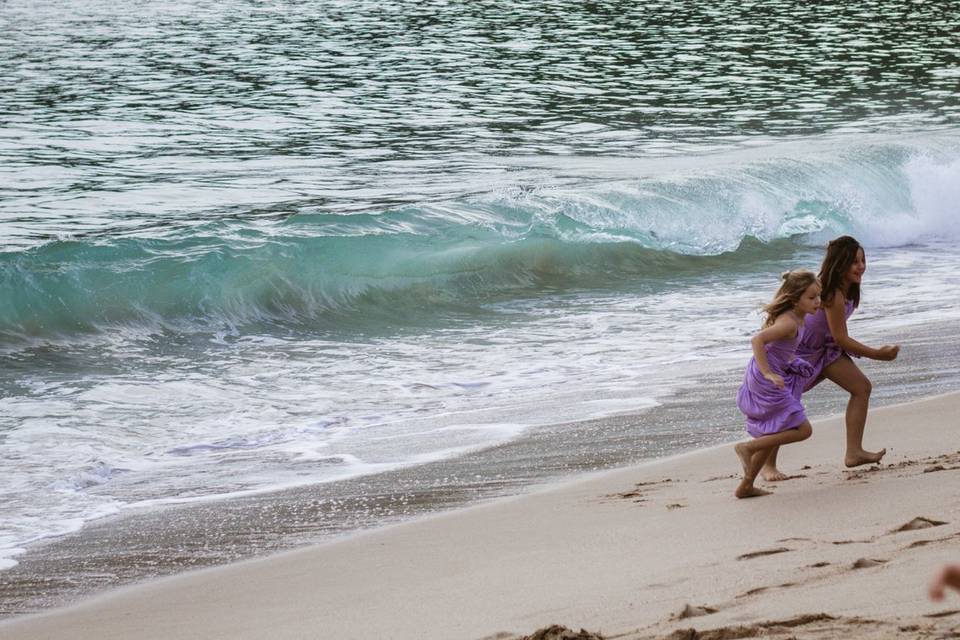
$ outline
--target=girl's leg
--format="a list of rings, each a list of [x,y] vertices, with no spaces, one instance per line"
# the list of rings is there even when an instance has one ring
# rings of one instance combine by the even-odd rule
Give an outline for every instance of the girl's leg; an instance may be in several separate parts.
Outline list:
[[[763,436],[747,442],[737,444],[734,449],[741,461],[744,472],[744,477],[734,494],[739,498],[754,497],[770,493],[753,487],[755,479],[775,447],[807,439],[812,433],[812,428],[809,421],[805,421],[799,427],[787,430],[779,433]]]
[[[777,466],[777,455],[780,447],[774,447],[771,452],[761,470],[761,476],[764,480],[772,482],[785,480],[790,477],[780,471]],[[804,393],[812,389],[825,379],[822,373],[805,388]]]
[[[761,470],[761,477],[765,480],[771,482],[786,480],[789,476],[780,471],[777,466],[777,455],[779,450],[779,446],[772,448]]]
[[[810,437],[812,433],[812,428],[808,420],[806,420],[797,427],[789,429],[776,433],[762,436],[736,445],[736,450],[743,460],[745,465],[749,465],[753,454],[763,449],[767,449],[804,440]],[[744,459],[744,455],[749,457]]]
[[[772,492],[754,486],[755,479],[761,468],[764,464],[771,451],[771,448],[765,448],[757,451],[751,455],[748,454],[746,463],[744,463],[744,457],[738,450],[738,454],[744,467],[744,476],[735,491],[735,496],[739,498],[758,497],[770,494]]]
[[[844,463],[848,467],[879,462],[885,454],[885,449],[875,452],[864,450],[862,444],[872,385],[869,380],[859,369],[849,356],[843,355],[824,370],[825,376],[848,392],[850,396],[846,411],[846,448]]]

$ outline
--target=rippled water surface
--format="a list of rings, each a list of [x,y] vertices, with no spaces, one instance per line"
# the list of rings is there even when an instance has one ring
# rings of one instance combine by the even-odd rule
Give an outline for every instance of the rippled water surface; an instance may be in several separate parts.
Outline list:
[[[765,138],[907,126],[919,119],[926,128],[958,123],[958,14],[951,3],[865,2],[861,3],[409,2],[26,2],[9,0],[0,5],[0,68],[6,90],[0,96],[0,228],[6,248],[76,233],[157,232],[158,226],[232,216],[247,218],[321,212],[381,211],[405,203],[450,199],[526,182],[555,182],[563,176],[521,171],[508,157],[576,154],[645,157],[754,144]]]

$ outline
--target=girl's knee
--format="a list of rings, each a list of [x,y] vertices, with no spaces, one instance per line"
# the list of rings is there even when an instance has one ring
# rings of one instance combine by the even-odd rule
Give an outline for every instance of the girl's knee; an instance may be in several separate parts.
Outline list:
[[[809,422],[806,422],[798,428],[798,432],[799,440],[805,440],[809,438],[812,434],[812,427]]]
[[[869,397],[872,390],[872,385],[870,381],[848,356],[843,356],[838,360],[824,370],[824,375],[845,390],[852,396],[856,396]]]

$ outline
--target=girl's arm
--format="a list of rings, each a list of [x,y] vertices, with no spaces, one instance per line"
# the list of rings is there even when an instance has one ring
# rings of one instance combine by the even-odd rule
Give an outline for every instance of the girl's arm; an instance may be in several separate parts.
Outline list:
[[[867,346],[855,340],[848,335],[845,311],[845,298],[839,291],[834,294],[833,298],[829,304],[824,304],[824,309],[829,329],[837,345],[849,353],[877,360],[892,360],[896,358],[899,350],[899,346],[886,345],[878,349]]]
[[[761,373],[764,377],[781,389],[785,386],[782,377],[771,370],[769,364],[764,346],[768,343],[776,340],[791,337],[797,333],[797,323],[786,314],[782,314],[775,320],[774,324],[758,332],[751,340],[751,344],[754,358]]]

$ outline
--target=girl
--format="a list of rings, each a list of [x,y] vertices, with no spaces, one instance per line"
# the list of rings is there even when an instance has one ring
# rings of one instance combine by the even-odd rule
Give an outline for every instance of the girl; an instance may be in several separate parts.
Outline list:
[[[864,449],[862,445],[870,394],[873,386],[849,356],[864,356],[872,359],[890,361],[897,357],[900,346],[888,345],[878,348],[871,348],[851,338],[847,330],[847,319],[859,305],[861,280],[866,268],[865,254],[861,245],[851,236],[842,236],[830,241],[818,276],[822,285],[823,307],[816,313],[806,318],[804,334],[797,348],[797,356],[813,365],[812,376],[805,382],[805,392],[827,377],[850,394],[846,412],[846,448],[844,463],[848,467],[880,462],[886,451],[871,452]],[[774,449],[761,472],[764,479],[770,481],[787,479],[776,467],[777,449]]]
[[[799,401],[805,384],[812,374],[812,367],[802,360],[794,358],[795,351],[802,336],[805,316],[816,312],[820,304],[820,285],[811,271],[797,270],[782,274],[783,281],[772,302],[765,307],[767,317],[763,327],[751,340],[753,354],[737,396],[738,407],[747,417],[747,430],[754,440],[736,445],[735,449],[743,466],[744,476],[735,492],[737,498],[757,497],[771,493],[754,486],[754,480],[770,454],[781,445],[805,440],[812,434],[812,428]]]

